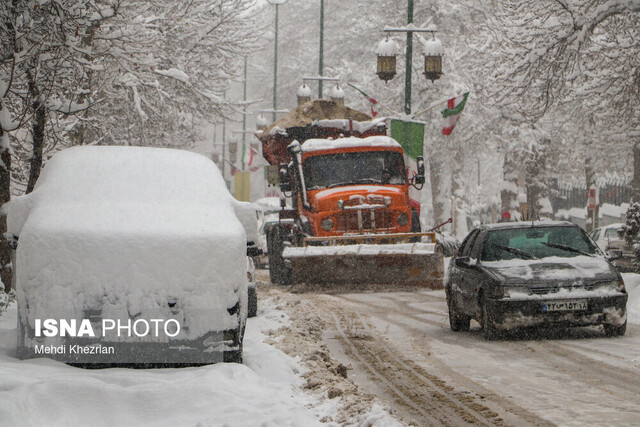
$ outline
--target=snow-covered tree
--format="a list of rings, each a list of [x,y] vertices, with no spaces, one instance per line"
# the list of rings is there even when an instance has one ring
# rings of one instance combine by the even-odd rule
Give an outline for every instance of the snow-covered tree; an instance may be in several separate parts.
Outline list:
[[[572,150],[585,175],[590,175],[595,170],[613,166],[619,168],[629,156],[640,132],[640,45],[637,41],[640,36],[640,2],[633,0],[548,0],[529,2],[498,0],[495,4],[495,13],[490,15],[486,26],[488,37],[496,47],[495,56],[500,58],[492,74],[491,91],[509,118],[518,121],[536,122],[544,116],[554,121],[557,129],[563,131],[563,138],[573,139]]]
[[[168,146],[189,147],[197,139],[201,121],[229,115],[238,108],[226,100],[224,94],[231,80],[240,75],[243,58],[261,47],[262,25],[257,21],[255,1],[233,0],[194,1],[190,0],[135,1],[121,0],[113,16],[105,16],[92,34],[90,44],[99,61],[93,64],[93,78],[99,104],[83,115],[84,127],[77,137],[86,143]]]
[[[80,94],[84,90],[83,83],[85,75],[81,47],[81,34],[91,23],[91,9],[96,6],[94,0],[13,0],[3,2],[0,6],[0,84],[0,137],[2,144],[3,173],[0,177],[0,202],[9,201],[11,189],[11,174],[30,192],[33,188],[40,172],[46,131],[52,117],[62,114],[69,115],[86,108],[89,104],[76,102]],[[5,239],[0,244],[0,274],[6,287],[10,276]],[[6,225],[3,217],[0,228],[5,238]],[[25,171],[24,175],[15,175],[16,170]]]
[[[622,231],[621,236],[632,247],[636,257],[636,261],[640,264],[640,203],[636,202],[631,204],[626,213],[626,223],[621,227]]]
[[[231,114],[237,107],[224,99],[224,92],[232,78],[238,75],[243,57],[260,48],[261,27],[256,18],[257,4],[251,0],[176,0],[145,1],[123,0],[8,0],[0,3],[0,157],[4,165],[0,170],[0,203],[8,202],[12,187],[18,193],[33,190],[46,155],[66,145],[85,144],[122,144],[187,147],[192,144],[202,120],[212,120],[214,116]],[[6,239],[0,242],[0,275],[5,285],[10,283]],[[1,218],[0,231],[5,239],[6,218]]]

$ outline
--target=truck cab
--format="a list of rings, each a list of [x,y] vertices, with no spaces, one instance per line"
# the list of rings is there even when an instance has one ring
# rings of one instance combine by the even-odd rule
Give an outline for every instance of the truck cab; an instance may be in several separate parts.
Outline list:
[[[292,195],[300,214],[302,233],[312,236],[333,236],[369,233],[400,233],[412,231],[410,200],[408,189],[410,184],[405,167],[402,148],[395,140],[386,136],[371,136],[366,138],[347,137],[334,140],[320,139],[309,139],[302,145],[294,143],[290,147],[292,160],[290,169]]]

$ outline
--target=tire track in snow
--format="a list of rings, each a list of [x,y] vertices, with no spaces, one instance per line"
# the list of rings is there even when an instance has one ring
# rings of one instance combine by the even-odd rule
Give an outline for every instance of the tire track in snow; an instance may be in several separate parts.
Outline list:
[[[629,389],[633,394],[640,395],[640,373],[612,365],[597,358],[588,356],[588,352],[607,354],[599,350],[581,345],[579,351],[569,347],[565,340],[563,345],[555,340],[535,341],[516,341],[509,341],[508,339],[499,341],[500,345],[505,345],[514,351],[528,355],[533,351],[536,355],[536,359],[545,363],[548,368],[570,377],[575,378],[577,372],[581,372],[580,378],[591,387],[595,387],[609,393],[629,397]],[[400,316],[423,322],[431,325],[448,327],[447,323],[439,323],[425,319],[410,313],[434,313],[433,310],[417,309],[411,306],[416,301],[407,301],[403,298],[390,298],[402,305],[400,309],[392,307],[375,304],[378,309],[393,311]],[[365,304],[365,302],[346,297],[350,301]],[[496,343],[492,342],[487,344],[495,348]],[[612,390],[611,385],[615,385],[618,390]],[[407,328],[412,326],[403,323]],[[426,300],[425,304],[431,302]],[[394,320],[387,317],[389,321]]]
[[[600,389],[609,393],[627,398],[631,396],[640,396],[640,373],[614,366],[602,361],[577,352],[565,345],[550,341],[528,343],[529,347],[535,349],[537,355],[550,361],[554,368],[574,378],[577,376],[591,387]]]
[[[426,371],[411,361],[403,360],[403,368],[416,378],[426,384],[435,391],[434,395],[441,401],[446,402],[447,406],[453,409],[457,415],[468,421],[471,415],[480,423],[488,425],[503,425],[498,418],[498,414],[492,412],[486,407],[475,402],[470,396],[458,397],[454,392],[454,387],[448,385],[446,381]],[[401,358],[397,353],[388,346],[384,339],[377,337],[375,332],[367,321],[363,319],[361,315],[357,315],[359,319],[370,336],[374,337],[379,347],[383,349],[394,361]]]
[[[472,379],[457,372],[436,357],[429,357],[426,361],[436,370],[441,377],[445,377],[451,380],[453,384],[465,390],[468,394],[467,398],[472,398],[471,394],[482,397],[483,405],[489,407],[492,411],[500,413],[505,418],[517,425],[525,424],[530,425],[547,426],[553,424],[531,412],[486,388]],[[403,329],[413,331],[412,338],[426,352],[430,347],[429,339],[424,336],[425,330],[401,320],[405,317],[421,324],[425,323],[443,329],[448,329],[448,317],[440,311],[435,312],[444,318],[442,322],[428,321],[421,317],[409,313],[408,310],[422,314],[424,310],[411,308],[406,301],[401,299],[394,299],[402,304],[403,308],[396,308],[389,305],[384,305],[384,301],[379,301],[380,305],[373,302],[360,300],[357,296],[335,295],[327,298],[338,298],[347,300],[353,306],[358,306],[358,312],[362,310],[387,322]],[[442,340],[451,344],[457,344],[455,335],[451,335],[448,339]],[[378,310],[372,312],[372,306]],[[383,297],[388,298],[387,293]]]
[[[338,317],[334,312],[328,313],[334,318],[334,325],[343,345],[347,347],[351,355],[358,360],[361,365],[384,387],[396,396],[399,400],[400,405],[410,408],[410,412],[413,416],[417,415],[421,416],[423,422],[429,425],[442,425],[441,421],[422,408],[426,405],[419,405],[414,402],[414,399],[408,396],[396,386],[393,380],[380,369],[375,367],[376,362],[370,360],[371,355],[368,360],[362,352],[357,347],[353,339],[348,336],[342,326],[341,322]],[[434,409],[429,403],[426,406]]]

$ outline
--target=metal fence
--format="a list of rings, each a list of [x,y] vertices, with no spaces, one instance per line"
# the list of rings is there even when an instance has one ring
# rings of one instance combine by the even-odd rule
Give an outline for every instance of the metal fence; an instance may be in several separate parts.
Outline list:
[[[556,182],[552,187],[552,192],[551,202],[555,213],[560,209],[581,208],[585,208],[587,204],[588,194],[588,190],[584,183],[562,183],[560,184]],[[632,188],[630,184],[630,179],[612,176],[603,178],[597,180],[596,184],[599,190],[599,204],[605,203],[619,206],[623,203],[629,203],[632,193]]]

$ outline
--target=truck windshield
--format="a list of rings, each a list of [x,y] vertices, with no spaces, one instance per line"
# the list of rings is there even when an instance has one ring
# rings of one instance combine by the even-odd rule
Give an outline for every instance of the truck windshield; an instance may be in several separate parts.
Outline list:
[[[400,153],[391,151],[371,151],[367,152],[356,152],[322,155],[313,156],[306,159],[303,165],[306,187],[310,190],[356,184],[389,184],[398,185],[405,184],[406,180],[403,157]]]

